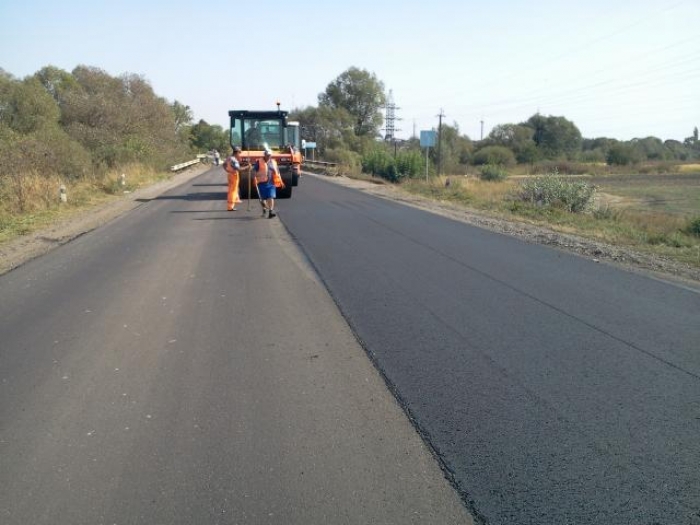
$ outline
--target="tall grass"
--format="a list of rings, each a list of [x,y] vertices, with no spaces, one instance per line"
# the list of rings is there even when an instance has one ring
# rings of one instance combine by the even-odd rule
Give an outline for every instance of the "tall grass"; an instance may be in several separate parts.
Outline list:
[[[139,164],[131,164],[107,172],[101,177],[88,177],[71,180],[62,179],[56,174],[41,173],[30,169],[14,174],[0,177],[0,243],[20,235],[28,234],[61,218],[86,208],[135,190],[142,186],[168,178],[170,175]],[[60,189],[63,184],[66,190],[67,202],[63,203],[60,199]],[[122,185],[121,173],[126,176]]]

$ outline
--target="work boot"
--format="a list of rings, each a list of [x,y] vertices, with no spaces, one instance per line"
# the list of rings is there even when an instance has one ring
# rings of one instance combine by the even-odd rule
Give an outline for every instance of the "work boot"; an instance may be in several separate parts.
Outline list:
[[[276,216],[276,214],[272,209],[271,211],[270,209],[268,218],[270,218],[270,219]]]

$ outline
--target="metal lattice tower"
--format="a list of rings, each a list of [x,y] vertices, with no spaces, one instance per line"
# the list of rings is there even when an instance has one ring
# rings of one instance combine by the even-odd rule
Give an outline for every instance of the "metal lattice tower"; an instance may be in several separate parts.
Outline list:
[[[395,121],[402,119],[396,117],[396,110],[401,109],[394,104],[393,91],[389,90],[385,106],[385,127],[383,131],[385,131],[385,140],[390,141],[394,141],[396,131],[402,131],[399,129],[395,128]]]

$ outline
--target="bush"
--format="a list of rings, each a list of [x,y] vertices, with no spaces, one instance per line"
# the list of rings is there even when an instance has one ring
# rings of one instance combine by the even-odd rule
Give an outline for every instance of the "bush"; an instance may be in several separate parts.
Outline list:
[[[586,164],[568,161],[545,161],[538,163],[535,167],[535,172],[546,174],[555,173],[563,175],[581,175],[589,173],[591,170],[591,166]]]
[[[502,166],[490,164],[486,164],[480,168],[480,176],[481,180],[488,181],[501,181],[506,179],[508,175],[506,171]]]
[[[692,236],[699,237],[700,239],[700,216],[698,216],[689,220],[687,226],[684,228],[684,232]]]
[[[362,157],[357,153],[343,149],[326,149],[324,156],[324,160],[328,162],[336,162],[340,167],[340,171],[345,173],[356,174],[361,172],[362,168]]]
[[[362,157],[362,170],[366,173],[379,176],[392,182],[397,182],[404,178],[411,178],[420,175],[422,164],[422,158],[420,153],[412,151],[400,152],[395,158],[389,153],[381,148],[377,148]]]
[[[597,187],[586,182],[573,182],[565,180],[556,173],[525,180],[521,184],[519,196],[520,200],[540,206],[560,208],[572,213],[584,212],[591,204]]]
[[[473,162],[476,165],[499,165],[509,167],[516,164],[516,159],[514,153],[509,149],[503,146],[487,146],[474,153]]]
[[[424,160],[420,153],[416,151],[402,151],[398,153],[396,160],[397,171],[403,176],[411,178],[419,176],[424,170]]]

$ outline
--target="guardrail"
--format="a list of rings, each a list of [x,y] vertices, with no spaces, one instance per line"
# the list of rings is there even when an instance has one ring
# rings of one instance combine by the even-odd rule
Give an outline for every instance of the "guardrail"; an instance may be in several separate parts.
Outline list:
[[[304,163],[304,164],[308,164],[312,166],[316,165],[322,167],[336,167],[338,163],[330,162],[317,161],[306,159],[305,158]]]
[[[198,155],[198,158],[196,159],[171,166],[170,171],[178,171],[187,167],[200,163],[201,160]]]
[[[320,170],[323,174],[330,175],[338,176],[337,170],[338,164],[334,162],[328,162],[305,159],[303,164],[305,168],[309,168],[309,171]]]

